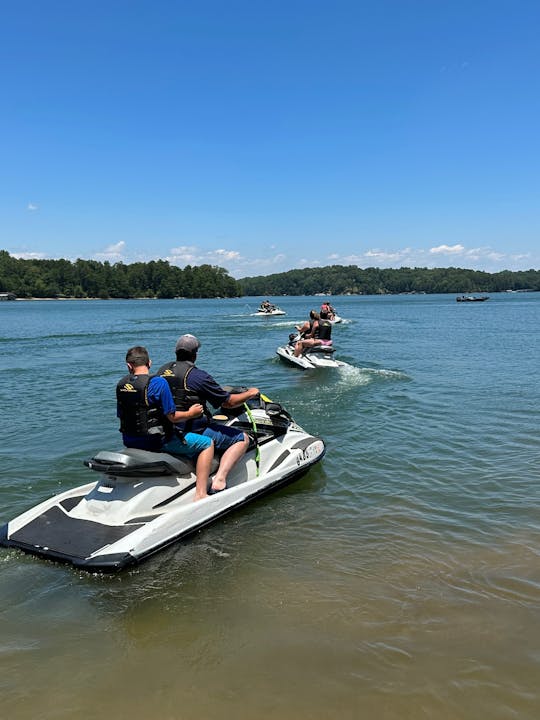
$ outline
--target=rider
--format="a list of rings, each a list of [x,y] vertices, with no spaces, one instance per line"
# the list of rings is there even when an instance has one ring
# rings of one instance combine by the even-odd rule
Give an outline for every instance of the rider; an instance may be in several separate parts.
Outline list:
[[[321,306],[321,318],[323,315],[324,312],[330,321],[335,319],[335,310],[331,304],[330,305],[329,301],[325,301]]]
[[[301,338],[295,345],[294,356],[298,357],[308,348],[319,345],[332,345],[331,335],[332,327],[330,321],[326,318],[322,318],[315,310],[310,310],[310,320],[305,322],[301,327],[297,326],[296,327],[300,334]]]
[[[201,344],[197,338],[189,333],[179,338],[176,344],[176,361],[165,364],[158,370],[158,374],[168,382],[178,410],[187,410],[195,404],[202,404],[204,413],[194,421],[182,422],[177,425],[183,431],[192,429],[212,439],[217,450],[222,452],[220,463],[211,485],[210,493],[220,492],[225,489],[229,472],[245,453],[249,444],[249,438],[245,433],[223,424],[212,422],[207,402],[214,407],[233,408],[243,405],[246,401],[259,395],[258,388],[249,388],[241,392],[230,392],[221,387],[209,373],[195,366],[198,350]]]
[[[178,455],[193,457],[197,456],[196,467],[196,486],[195,499],[199,500],[207,496],[207,487],[214,451],[212,439],[192,432],[179,435],[173,432],[173,423],[185,420],[190,421],[203,413],[203,407],[200,403],[193,405],[188,409],[177,412],[169,386],[163,378],[149,375],[151,363],[147,349],[142,346],[134,346],[127,351],[126,360],[129,373],[118,382],[116,390],[117,404],[117,415],[120,420],[120,428],[125,446],[158,452],[163,451]]]

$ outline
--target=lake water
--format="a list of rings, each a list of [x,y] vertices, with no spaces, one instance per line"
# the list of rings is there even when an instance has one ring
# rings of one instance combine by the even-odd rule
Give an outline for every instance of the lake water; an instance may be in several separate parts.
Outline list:
[[[4,718],[76,719],[243,720],[479,720],[537,720],[540,716],[540,293],[494,294],[486,303],[456,303],[454,296],[333,297],[333,303],[345,321],[332,332],[344,369],[306,372],[284,365],[274,351],[323,298],[272,297],[288,314],[284,317],[250,317],[261,298],[153,301],[44,301],[0,303],[1,397],[2,402],[0,522],[5,522],[46,497],[91,479],[82,461],[100,449],[119,448],[114,385],[123,372],[126,348],[139,343],[148,346],[156,368],[171,357],[177,335],[191,331],[203,341],[198,363],[223,384],[254,385],[287,408],[302,427],[326,440],[327,457],[298,482],[247,506],[131,570],[112,576],[95,575],[0,548],[0,707]]]

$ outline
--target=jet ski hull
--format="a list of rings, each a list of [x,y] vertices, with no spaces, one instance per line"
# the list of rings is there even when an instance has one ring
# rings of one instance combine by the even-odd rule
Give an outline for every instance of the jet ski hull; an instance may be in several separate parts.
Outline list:
[[[331,368],[338,368],[344,365],[344,363],[333,358],[333,349],[325,350],[318,346],[318,350],[310,350],[297,357],[294,354],[294,349],[291,345],[283,346],[277,348],[276,352],[280,358],[289,364],[293,365],[302,369]]]
[[[252,316],[266,317],[269,316],[281,316],[286,315],[286,311],[279,309],[274,309],[276,310],[266,311],[258,311],[254,313],[252,313]]]
[[[98,480],[54,496],[9,522],[0,529],[0,544],[53,560],[67,562],[78,568],[92,571],[113,572],[139,562],[169,545],[178,541],[259,496],[274,490],[299,478],[324,456],[325,448],[322,440],[307,433],[293,422],[287,414],[272,418],[262,409],[252,409],[251,413],[257,429],[258,456],[255,444],[229,474],[227,489],[194,503],[195,476],[192,464],[166,454],[127,449],[116,452],[101,452],[84,464],[101,474]],[[243,414],[226,422],[255,435],[249,416]]]

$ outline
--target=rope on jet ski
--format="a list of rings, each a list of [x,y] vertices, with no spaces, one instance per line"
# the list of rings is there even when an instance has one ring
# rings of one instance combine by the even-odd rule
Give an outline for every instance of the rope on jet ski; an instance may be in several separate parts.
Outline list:
[[[251,412],[251,411],[246,401],[244,405],[247,415],[251,423],[253,429],[254,435],[255,448],[256,476],[259,477],[260,459],[260,451],[257,433],[257,427],[255,419]]]

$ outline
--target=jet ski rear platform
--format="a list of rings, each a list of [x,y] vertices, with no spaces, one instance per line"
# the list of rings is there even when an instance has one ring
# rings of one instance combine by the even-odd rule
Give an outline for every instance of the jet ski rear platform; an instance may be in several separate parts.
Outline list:
[[[277,348],[276,352],[280,358],[286,362],[302,369],[329,368],[336,368],[346,364],[334,358],[335,348],[331,346],[316,345],[307,349],[298,356],[294,356],[294,344],[289,344]]]

